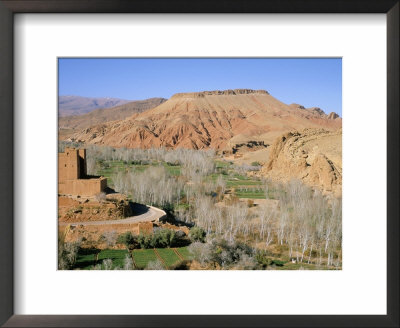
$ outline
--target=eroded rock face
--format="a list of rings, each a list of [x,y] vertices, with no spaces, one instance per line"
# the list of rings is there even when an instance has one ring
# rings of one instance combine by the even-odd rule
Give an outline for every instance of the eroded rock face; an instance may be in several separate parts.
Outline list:
[[[229,150],[235,145],[255,141],[270,144],[279,135],[294,129],[299,130],[306,128],[323,128],[331,130],[341,128],[341,119],[330,120],[322,110],[308,110],[301,106],[295,107],[283,103],[270,95],[265,90],[235,89],[236,90],[212,91],[177,94],[157,107],[121,120],[93,126],[74,134],[73,141],[81,141],[87,143],[116,147],[139,148],[150,148],[155,147],[178,148]]]
[[[240,89],[231,89],[227,90],[222,90],[206,91],[198,92],[184,93],[180,93],[174,94],[171,98],[171,99],[176,98],[202,98],[206,96],[219,95],[233,95],[254,94],[264,94],[269,95],[269,93],[265,90]]]
[[[342,180],[342,149],[341,142],[342,134],[341,129],[333,132],[320,129],[306,129],[300,132],[296,131],[286,133],[276,139],[272,146],[269,160],[260,173],[265,176],[280,181],[288,181],[291,179],[298,179],[311,186],[316,187],[325,192],[333,193],[338,196],[341,196]]]

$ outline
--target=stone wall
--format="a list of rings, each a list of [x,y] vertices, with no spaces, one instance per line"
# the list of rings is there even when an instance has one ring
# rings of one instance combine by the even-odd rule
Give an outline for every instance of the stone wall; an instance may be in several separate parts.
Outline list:
[[[93,196],[102,192],[103,192],[107,185],[107,179],[102,177],[101,178],[87,179],[82,179],[59,181],[59,188],[58,193],[64,195],[72,195],[89,196]]]

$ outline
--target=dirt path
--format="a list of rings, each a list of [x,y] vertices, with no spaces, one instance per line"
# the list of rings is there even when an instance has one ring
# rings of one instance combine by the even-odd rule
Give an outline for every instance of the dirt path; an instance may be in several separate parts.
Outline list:
[[[132,259],[133,265],[135,269],[138,269],[138,267],[135,261],[133,251],[128,252],[130,253]]]
[[[184,261],[184,259],[181,254],[180,254],[176,248],[173,248],[174,253],[179,257],[181,261]]]

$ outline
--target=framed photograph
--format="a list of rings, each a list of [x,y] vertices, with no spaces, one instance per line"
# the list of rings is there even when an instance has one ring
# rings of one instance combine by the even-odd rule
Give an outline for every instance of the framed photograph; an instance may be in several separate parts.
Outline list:
[[[4,327],[49,326],[93,327],[112,326],[207,326],[326,327],[330,326],[399,327],[398,247],[399,187],[399,1],[286,1],[207,3],[116,1],[0,1],[1,43],[1,147],[2,214],[0,222],[1,281],[0,322]]]

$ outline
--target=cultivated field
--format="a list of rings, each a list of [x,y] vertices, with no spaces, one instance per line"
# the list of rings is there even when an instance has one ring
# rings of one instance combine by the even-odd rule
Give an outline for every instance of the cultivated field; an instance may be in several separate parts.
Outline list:
[[[131,257],[133,260],[133,269],[145,269],[150,262],[160,261],[162,266],[160,269],[170,269],[172,268],[181,262],[192,259],[192,256],[186,247],[182,247],[180,248],[166,248],[144,249],[137,249],[130,251],[124,250],[106,249],[101,251],[94,249],[81,249],[78,253],[74,269],[85,270],[93,270],[98,268],[98,266],[103,266],[104,269],[103,261],[107,259],[112,260],[112,265],[110,269],[123,269],[126,257]]]

